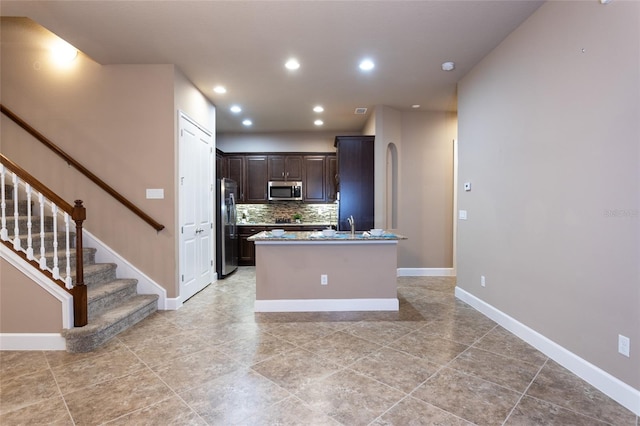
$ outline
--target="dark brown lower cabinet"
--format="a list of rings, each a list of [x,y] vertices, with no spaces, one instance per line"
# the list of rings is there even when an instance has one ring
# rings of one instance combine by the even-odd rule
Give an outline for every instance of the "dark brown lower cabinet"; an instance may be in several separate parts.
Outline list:
[[[251,236],[266,229],[265,227],[259,226],[238,225],[239,257],[238,262],[239,266],[255,266],[255,243],[246,240]]]

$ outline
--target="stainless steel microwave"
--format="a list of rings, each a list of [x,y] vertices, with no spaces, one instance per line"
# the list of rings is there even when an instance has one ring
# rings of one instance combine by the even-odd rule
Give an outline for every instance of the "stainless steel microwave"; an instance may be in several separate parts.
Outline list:
[[[288,181],[268,181],[268,200],[272,201],[287,200],[302,200],[302,182],[296,181],[286,182]]]

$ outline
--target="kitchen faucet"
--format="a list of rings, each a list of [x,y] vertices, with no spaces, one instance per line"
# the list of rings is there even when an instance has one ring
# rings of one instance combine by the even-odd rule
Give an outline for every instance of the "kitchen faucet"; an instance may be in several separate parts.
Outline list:
[[[355,234],[355,222],[353,217],[352,215],[346,219],[348,220],[348,221],[350,225],[351,231],[351,235],[354,236]]]

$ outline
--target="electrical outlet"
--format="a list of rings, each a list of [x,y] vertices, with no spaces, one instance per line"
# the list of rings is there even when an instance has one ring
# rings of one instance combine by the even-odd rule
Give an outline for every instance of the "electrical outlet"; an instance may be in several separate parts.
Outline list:
[[[328,276],[326,274],[322,274],[321,277],[321,285],[328,285]]]
[[[627,357],[631,356],[630,355],[630,339],[627,337],[619,334],[618,339],[618,352],[623,355]]]
[[[485,287],[486,285],[486,280],[484,275],[482,275],[480,281],[482,287]]]

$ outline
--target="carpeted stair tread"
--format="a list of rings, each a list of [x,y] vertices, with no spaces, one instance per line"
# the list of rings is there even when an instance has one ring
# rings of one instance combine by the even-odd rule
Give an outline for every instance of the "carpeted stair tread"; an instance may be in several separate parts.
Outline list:
[[[88,287],[105,282],[111,281],[115,279],[115,272],[117,265],[113,263],[94,263],[83,267],[84,284],[88,286]],[[71,274],[73,283],[76,283],[75,276],[76,278],[75,269],[72,269]]]
[[[88,318],[90,322],[105,311],[111,309],[120,305],[132,297],[136,296],[137,279],[117,279],[99,285],[95,285],[87,287],[88,311]]]
[[[67,339],[67,350],[71,352],[88,352],[103,344],[122,331],[130,327],[145,318],[151,313],[157,310],[158,295],[137,295],[128,300],[117,307],[109,310],[96,317],[87,326],[63,330],[62,335]]]

